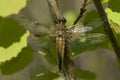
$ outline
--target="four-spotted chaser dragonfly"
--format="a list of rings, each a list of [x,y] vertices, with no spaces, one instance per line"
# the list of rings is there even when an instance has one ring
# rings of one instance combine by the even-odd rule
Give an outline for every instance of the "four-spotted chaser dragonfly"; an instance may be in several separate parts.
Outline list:
[[[91,47],[98,45],[104,42],[105,42],[105,35],[101,33],[92,33],[91,35],[92,30],[97,29],[100,25],[98,27],[84,26],[82,23],[78,25],[72,25],[71,27],[67,27],[66,28],[65,23],[61,22],[60,23],[55,25],[54,30],[51,30],[55,33],[52,34],[48,28],[48,27],[43,26],[42,28],[42,26],[38,28],[39,27],[35,27],[41,25],[37,22],[32,20],[27,20],[24,18],[21,20],[23,25],[27,26],[27,30],[28,28],[32,34],[33,33],[35,36],[39,36],[41,38],[39,39],[41,43],[38,45],[41,45],[41,48],[45,50],[49,50],[48,47],[48,45],[52,47],[49,47],[49,48],[54,47],[49,43],[47,43],[51,38],[53,42],[55,42],[57,50],[58,56],[58,60],[59,70],[61,71],[63,63],[63,61],[65,54],[65,50],[68,44],[69,46],[70,44],[71,53],[72,51],[73,55],[75,55],[84,51],[90,48]],[[55,59],[54,58],[53,56],[57,54],[54,54],[55,51],[51,52],[49,51],[49,52],[51,55],[52,53],[51,58]]]

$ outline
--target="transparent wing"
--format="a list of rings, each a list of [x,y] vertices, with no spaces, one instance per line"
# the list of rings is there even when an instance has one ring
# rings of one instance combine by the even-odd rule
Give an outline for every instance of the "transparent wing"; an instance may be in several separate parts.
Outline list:
[[[47,47],[48,49],[49,44],[48,46],[49,42],[48,36],[50,31],[48,27],[48,26],[40,24],[39,22],[34,19],[26,17],[25,15],[13,15],[14,18],[19,21],[19,23],[23,26],[28,30],[29,30],[29,31],[31,34],[29,38],[28,39],[28,43],[33,47],[35,51],[39,51],[40,49],[44,50],[43,49],[45,50]]]
[[[45,25],[41,24],[36,20],[32,18],[27,17],[23,15],[21,15],[17,16],[19,15],[15,16],[15,17],[20,23],[22,25],[27,29],[31,32],[30,33],[36,37],[39,37],[47,35],[50,33],[49,27]]]
[[[78,24],[80,25],[74,25],[70,27],[67,31],[69,34],[74,35],[80,35],[91,31],[97,28],[98,27],[86,26],[82,24]],[[74,37],[74,36],[73,35],[73,37]]]
[[[80,53],[89,49],[94,49],[98,47],[101,47],[106,44],[107,40],[106,36],[104,34],[100,33],[94,33],[92,34],[84,34],[78,37],[73,39],[73,38],[69,40],[68,40],[70,44],[72,51],[74,54],[75,55]]]
[[[74,55],[81,53],[90,49],[94,49],[100,47],[102,47],[102,45],[106,44],[107,40],[106,41],[106,36],[102,34],[89,34],[75,39],[73,40],[69,40],[72,52],[74,53]]]
[[[70,33],[74,33],[72,34],[76,33],[80,33],[78,34],[84,33],[93,29],[92,27],[87,27],[89,26],[85,27],[82,25],[73,25],[72,28],[68,29],[69,34]]]
[[[78,25],[74,25],[69,28],[68,28],[67,32],[69,32],[67,33],[73,37],[71,38],[76,38],[87,33],[104,33],[104,31],[103,27],[99,25],[97,26],[98,25],[94,26],[90,25],[91,26],[86,26],[81,23]],[[102,26],[102,23],[101,24]]]
[[[104,42],[106,37],[105,34],[99,33],[94,33],[90,34],[83,34],[76,38],[70,40],[73,41],[79,40],[81,42],[85,42],[83,43],[88,42],[90,44],[94,44]]]

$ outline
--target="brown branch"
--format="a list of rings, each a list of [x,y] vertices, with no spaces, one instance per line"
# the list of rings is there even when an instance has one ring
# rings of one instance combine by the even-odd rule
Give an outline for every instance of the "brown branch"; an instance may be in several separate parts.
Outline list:
[[[69,48],[66,44],[65,46],[64,59],[63,64],[62,71],[66,79],[67,80],[75,80],[74,77],[74,73],[73,69],[74,69],[73,63],[71,57],[72,57],[71,54],[68,49]],[[48,7],[49,5],[51,15],[53,20],[55,24],[59,24],[60,23],[65,24],[66,22],[65,18],[63,17],[60,10],[59,11],[59,7],[58,4],[56,0],[47,0],[48,2]]]
[[[111,28],[106,15],[101,3],[100,0],[93,0],[94,3],[96,7],[100,17],[103,22],[103,24],[105,32],[109,39],[115,52],[116,56],[117,56],[119,61],[120,61],[120,47],[119,47],[114,35]]]
[[[52,18],[55,24],[58,23],[62,22],[65,23],[66,22],[63,16],[62,15],[60,10],[59,9],[58,3],[57,0],[47,0],[50,11]]]
[[[65,56],[64,61],[64,68],[66,79],[67,80],[76,80],[76,78],[74,74],[74,69],[75,71],[74,66],[72,56],[70,49],[70,45],[69,45],[68,41],[66,41],[65,50],[64,58]]]

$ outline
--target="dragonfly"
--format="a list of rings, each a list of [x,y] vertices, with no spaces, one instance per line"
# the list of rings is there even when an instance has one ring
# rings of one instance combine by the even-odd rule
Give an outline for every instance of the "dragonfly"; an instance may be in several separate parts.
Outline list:
[[[105,42],[106,36],[102,33],[93,33],[91,32],[98,28],[102,25],[102,21],[101,23],[98,18],[98,22],[99,23],[95,23],[94,28],[93,25],[87,25],[86,27],[87,22],[85,23],[74,24],[70,26],[66,26],[66,22],[67,20],[65,18],[56,22],[55,23],[54,27],[49,27],[45,25],[40,24],[38,21],[28,18],[24,17],[20,17],[23,18],[20,21],[22,24],[23,25],[30,31],[32,35],[38,38],[39,42],[36,45],[33,43],[32,45],[34,49],[36,50],[36,48],[38,51],[38,52],[43,54],[47,56],[48,54],[49,56],[49,58],[52,59],[57,63],[59,72],[61,72],[65,73],[63,74],[68,76],[68,79],[65,80],[70,80],[74,77],[73,70],[73,64],[71,56],[75,56],[80,53],[89,49],[92,47],[98,47],[98,45],[106,43]],[[42,53],[41,51],[45,52],[47,54]],[[41,47],[37,49],[36,46],[37,45],[37,47]],[[53,7],[54,8],[57,6]],[[97,22],[97,21],[93,21],[96,22]],[[52,42],[53,44],[50,43]],[[95,19],[97,20],[97,18]],[[35,37],[31,37],[33,38]],[[55,44],[55,48],[54,46]],[[54,51],[53,49],[54,47]]]
[[[21,17],[19,21],[21,22],[21,24],[25,26],[30,32],[32,36],[36,36],[34,37],[32,37],[33,41],[37,39],[36,38],[40,41],[36,41],[39,43],[34,43],[32,42],[32,45],[35,50],[37,49],[38,53],[43,54],[41,55],[49,56],[49,58],[53,60],[58,66],[59,73],[60,72],[65,72],[64,75],[70,74],[69,79],[65,79],[67,80],[71,80],[71,76],[75,76],[74,75],[69,73],[74,70],[71,70],[71,66],[73,65],[72,59],[69,59],[72,57],[68,57],[69,55],[72,56],[76,56],[76,55],[85,51],[92,47],[97,47],[101,44],[104,44],[106,41],[106,36],[102,33],[97,33],[91,32],[98,28],[103,24],[96,18],[96,21],[98,21],[97,26],[95,22],[94,28],[93,26],[86,26],[86,25],[90,23],[81,23],[69,26],[67,26],[65,25],[66,21],[61,21],[58,23],[56,23],[55,27],[51,27],[44,25],[40,24],[39,22],[35,20],[30,18],[23,17],[19,16]],[[93,25],[93,23],[91,24]],[[52,41],[52,45],[51,43]],[[54,46],[55,44],[55,48]],[[52,50],[53,49],[55,50]]]
[[[38,21],[31,19],[25,18],[27,17],[21,17],[23,18],[19,21],[23,21],[21,22],[24,26],[28,26],[26,28],[35,36],[39,37],[43,37],[41,39],[41,43],[38,45],[42,45],[41,48],[43,47],[46,51],[48,49],[46,48],[49,43],[47,43],[51,38],[53,42],[55,42],[57,50],[58,58],[58,67],[60,72],[62,70],[62,66],[64,62],[63,62],[65,54],[65,50],[66,46],[68,46],[70,44],[71,53],[72,51],[74,56],[75,55],[76,55],[86,50],[86,48],[90,48],[92,45],[94,48],[94,45],[98,45],[103,43],[107,40],[105,40],[106,36],[102,33],[92,33],[90,32],[95,30],[93,29],[96,29],[102,25],[102,23],[98,22],[99,23],[98,25],[94,27],[90,26],[84,26],[86,25],[82,23],[70,26],[67,27],[65,24],[67,22],[62,22],[62,21],[55,25],[54,29],[48,30],[51,29],[46,26],[40,26],[39,29],[35,26],[37,26],[41,25]],[[85,50],[83,49],[84,47],[85,49]],[[50,32],[51,31],[53,32]],[[46,39],[43,39],[44,38]]]
[[[61,22],[58,24],[56,24],[55,35],[53,36],[55,39],[57,49],[58,53],[58,63],[60,72],[62,70],[62,66],[64,62],[63,63],[64,59],[65,57],[66,59],[65,54],[66,54],[65,51],[68,44],[69,46],[69,42],[70,43],[74,44],[74,41],[78,41],[76,40],[80,41],[80,39],[82,40],[83,38],[83,43],[87,41],[89,45],[90,44],[96,44],[101,43],[105,41],[105,35],[100,33],[89,34],[85,34],[85,32],[89,32],[89,31],[93,30],[92,27],[84,27],[84,25],[80,24],[82,25],[72,25],[72,27],[68,28],[65,26],[65,23]],[[77,45],[73,47],[78,47],[79,50],[80,49],[79,46],[78,46]]]
[[[71,28],[67,28],[65,24],[66,23],[66,19],[62,16],[60,9],[59,11],[59,6],[57,0],[47,0],[48,2],[49,8],[53,21],[55,25],[55,35],[51,37],[55,38],[56,45],[58,57],[58,67],[60,72],[62,71],[67,74],[69,78],[67,80],[71,80],[70,78],[73,74],[74,77],[73,72],[73,68],[72,70],[73,66],[71,58],[70,60],[70,56],[69,53],[70,55],[69,45],[70,41],[72,42],[74,41],[79,42],[81,38],[82,39],[84,39],[80,41],[86,42],[85,41],[89,44],[94,44],[93,40],[97,42],[94,43],[100,42],[104,42],[102,40],[104,35],[102,34],[96,34],[92,35],[86,34],[88,35],[84,34],[84,33],[91,30],[93,28],[89,27],[85,27],[79,26],[78,27],[75,25],[78,21],[83,15],[83,14],[86,10],[85,8],[88,3],[87,4],[87,0],[85,0],[81,9],[79,10],[81,10],[79,15],[77,19],[75,21]],[[80,48],[77,42],[77,45],[74,47],[78,47],[77,49],[79,50]],[[90,43],[90,39],[94,39],[91,41]],[[88,38],[86,37],[87,35],[88,37]],[[74,44],[73,42],[72,44]],[[79,36],[81,37],[78,37]],[[83,45],[84,47],[84,44]]]

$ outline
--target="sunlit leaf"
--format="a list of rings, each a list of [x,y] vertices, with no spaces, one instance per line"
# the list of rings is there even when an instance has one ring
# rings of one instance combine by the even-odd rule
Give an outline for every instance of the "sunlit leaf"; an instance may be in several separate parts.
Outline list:
[[[26,31],[23,27],[24,26],[19,25],[19,22],[11,18],[4,18],[0,17],[0,46],[4,47],[5,48],[9,47],[11,45],[15,42],[19,42],[21,37]]]
[[[111,22],[111,26],[113,30],[114,30],[116,34],[120,34],[120,25],[117,24],[113,22]]]
[[[95,73],[84,70],[78,69],[76,69],[75,72],[76,76],[80,78],[85,79],[94,80],[96,77]]]
[[[29,36],[29,32],[24,29],[22,25],[21,27],[18,22],[15,20],[11,18],[1,18],[0,21],[0,25],[1,23],[0,28],[0,62],[4,62],[11,59],[12,58],[17,56],[20,51],[21,53],[22,48],[26,47],[27,45],[27,37]]]
[[[0,0],[0,16],[4,16],[3,17],[13,14],[18,13],[20,10],[21,9],[24,7],[25,7],[26,3],[26,0]]]
[[[120,45],[120,41],[119,43],[120,39],[120,25],[117,24],[113,22],[111,22],[111,26],[113,30],[114,34],[119,45]]]
[[[24,33],[24,36],[21,37],[20,42],[13,43],[12,45],[7,48],[0,47],[0,52],[1,50],[0,57],[0,61],[2,62],[6,62],[4,61],[9,60],[13,57],[16,57],[18,54],[22,49],[23,48],[27,46],[26,38],[27,38],[29,34],[27,31],[25,35]]]
[[[101,0],[103,4],[104,3],[106,3],[110,0]]]
[[[119,46],[120,45],[119,40],[120,40],[119,36],[120,38],[120,21],[119,23],[120,19],[120,13],[115,11],[113,11],[109,8],[106,9],[106,11],[108,16],[108,20],[109,19],[111,23],[110,23],[112,28],[117,41],[118,41]]]
[[[69,25],[73,25],[73,23],[77,17],[78,16],[74,15],[76,14],[71,11],[66,11],[68,12],[64,12],[64,14],[63,14],[67,21],[66,25],[69,26]]]
[[[110,8],[107,8],[105,11],[107,12],[108,18],[114,22],[115,23],[116,23],[120,25],[120,13],[112,11]]]
[[[0,64],[0,68],[3,74],[5,75],[12,74],[19,71],[20,70],[24,68],[32,61],[33,57],[33,52],[31,48],[31,47],[28,46],[28,47],[23,48],[21,52],[19,53],[17,57],[13,58],[9,61],[7,61],[3,63]]]
[[[81,36],[75,39],[76,40],[71,40],[69,41],[71,49],[71,51],[72,51],[74,56],[83,52],[87,50],[95,49],[99,47],[106,47],[108,42],[105,35],[103,34],[97,33],[93,33],[95,34],[86,34],[83,36]]]

